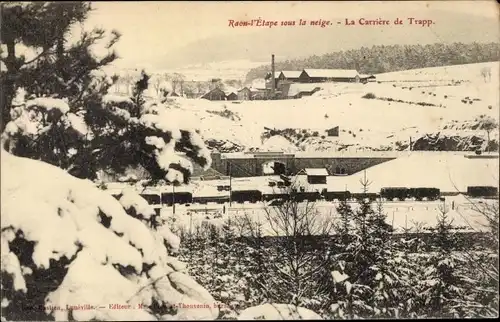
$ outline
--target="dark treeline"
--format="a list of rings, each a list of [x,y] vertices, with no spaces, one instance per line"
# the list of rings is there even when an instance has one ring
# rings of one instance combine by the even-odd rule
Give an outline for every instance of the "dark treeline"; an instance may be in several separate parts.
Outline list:
[[[319,56],[315,55],[304,59],[287,60],[282,62],[276,62],[276,70],[300,70],[307,68],[355,69],[364,74],[372,74],[430,67],[497,61],[500,57],[500,43],[478,43],[474,42],[469,44],[459,43],[446,44],[440,43],[424,45],[402,45],[363,47],[359,49],[331,53]],[[246,76],[247,81],[264,77],[266,73],[270,71],[270,65],[264,65],[250,70]]]

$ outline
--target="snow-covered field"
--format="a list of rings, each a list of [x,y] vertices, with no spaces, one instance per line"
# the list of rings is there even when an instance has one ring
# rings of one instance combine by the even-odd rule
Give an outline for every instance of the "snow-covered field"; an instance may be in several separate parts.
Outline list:
[[[476,211],[479,202],[490,202],[486,200],[468,199],[462,195],[447,197],[444,202],[385,202],[382,207],[387,216],[386,222],[392,226],[397,232],[401,232],[405,229],[417,229],[417,227],[432,227],[437,224],[438,216],[444,210],[454,225],[462,227],[467,231],[481,231],[485,229],[487,224],[486,218]],[[252,221],[261,223],[264,235],[272,236],[277,234],[271,229],[266,213],[273,215],[277,209],[264,205],[263,203],[242,205],[233,203],[232,207],[226,204],[226,213],[223,213],[223,205],[212,204],[206,205],[192,205],[188,206],[176,205],[174,215],[172,207],[165,207],[161,209],[161,217],[170,222],[174,230],[181,228],[187,231],[194,231],[198,226],[213,225],[220,227],[230,219],[234,222],[247,217]],[[314,207],[318,223],[332,221],[336,222],[340,219],[336,209],[338,202],[315,202]],[[357,206],[356,203],[350,203],[354,210]]]

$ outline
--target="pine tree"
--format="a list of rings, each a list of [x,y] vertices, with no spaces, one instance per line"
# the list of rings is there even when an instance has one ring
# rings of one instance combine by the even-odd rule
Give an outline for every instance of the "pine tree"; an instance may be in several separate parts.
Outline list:
[[[169,105],[146,101],[144,96],[149,76],[144,72],[136,81],[132,97],[119,97],[106,92],[113,81],[97,72],[116,57],[111,48],[120,36],[116,32],[104,46],[111,51],[103,58],[95,57],[90,47],[105,37],[105,31],[96,29],[83,34],[79,42],[73,45],[66,42],[67,32],[74,23],[84,21],[90,9],[89,3],[69,3],[43,2],[39,3],[2,3],[2,41],[8,49],[7,57],[2,59],[8,69],[2,72],[2,209],[1,234],[2,254],[2,316],[7,312],[7,319],[34,320],[87,320],[118,319],[118,312],[67,310],[44,311],[43,305],[53,303],[58,305],[75,304],[90,295],[86,302],[142,303],[149,307],[130,311],[131,319],[144,320],[179,318],[171,309],[180,297],[193,302],[189,294],[180,294],[188,288],[197,288],[196,302],[214,303],[214,298],[182,271],[182,266],[170,255],[170,249],[178,249],[180,241],[166,225],[158,224],[154,209],[134,191],[124,192],[116,199],[92,182],[76,178],[97,179],[99,171],[107,170],[118,174],[128,167],[142,167],[152,180],[184,183],[188,181],[193,167],[189,159],[205,167],[210,165],[210,155],[197,131],[183,129],[182,124],[172,124],[168,115]],[[16,56],[16,43],[41,51],[32,61]],[[218,314],[218,308],[211,308],[201,315],[214,319]],[[90,286],[80,272],[90,270],[94,282]],[[112,279],[113,287],[103,288]],[[60,229],[65,233],[57,234],[54,229]],[[27,197],[31,202],[18,202]],[[174,290],[175,283],[181,290]]]
[[[104,30],[96,28],[90,31],[82,32],[80,39],[74,44],[68,42],[69,31],[77,24],[85,21],[92,9],[91,4],[87,2],[39,2],[23,3],[1,3],[1,16],[2,26],[1,35],[2,43],[7,47],[7,56],[1,59],[7,68],[2,73],[2,97],[1,101],[2,117],[1,132],[11,119],[10,112],[16,88],[23,87],[31,94],[36,96],[49,95],[53,97],[63,97],[69,99],[73,110],[77,110],[94,96],[98,94],[97,89],[91,89],[94,80],[93,72],[115,60],[118,55],[111,49],[121,36],[118,32],[112,30],[110,39],[106,40],[107,34]],[[104,48],[108,49],[108,53],[102,57],[98,57],[91,51],[91,46],[99,43],[104,40]],[[34,57],[30,59],[16,52],[16,45],[23,45],[35,53]]]

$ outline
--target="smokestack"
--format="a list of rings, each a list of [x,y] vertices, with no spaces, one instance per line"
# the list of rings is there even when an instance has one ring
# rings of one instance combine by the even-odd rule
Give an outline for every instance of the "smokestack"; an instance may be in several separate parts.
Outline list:
[[[272,72],[271,79],[272,83],[271,84],[271,97],[274,98],[275,90],[275,84],[276,86],[275,77],[275,56],[276,55],[272,54],[271,67],[271,74]]]

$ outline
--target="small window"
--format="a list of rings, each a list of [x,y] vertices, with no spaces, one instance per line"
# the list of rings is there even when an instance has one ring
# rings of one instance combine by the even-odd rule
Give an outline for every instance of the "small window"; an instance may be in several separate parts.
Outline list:
[[[340,174],[340,168],[338,165],[335,169],[335,173],[338,174]]]
[[[346,174],[346,172],[345,168],[341,168],[340,173],[341,174]]]
[[[218,191],[223,191],[224,190],[224,186],[218,185],[217,188]]]

